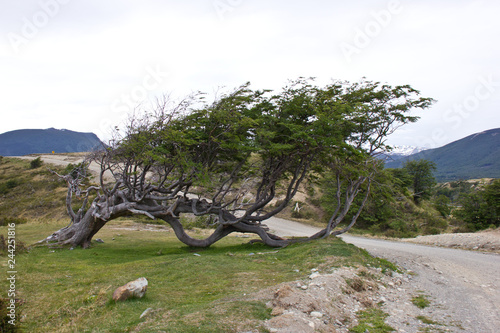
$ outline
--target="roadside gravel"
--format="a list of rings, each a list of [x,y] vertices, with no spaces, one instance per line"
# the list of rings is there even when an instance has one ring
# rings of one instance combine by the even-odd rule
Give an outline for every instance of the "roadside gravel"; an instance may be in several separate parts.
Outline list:
[[[403,239],[402,241],[411,243],[435,246],[473,250],[488,252],[500,253],[500,228],[494,230],[490,230],[474,233],[441,234],[437,235],[419,236],[415,238],[407,239]]]
[[[390,315],[385,321],[399,332],[447,332],[492,333],[500,332],[500,254],[438,247],[458,247],[484,249],[490,244],[499,244],[500,232],[496,230],[488,232],[473,234],[475,236],[455,234],[419,237],[413,240],[399,241],[390,241],[342,235],[343,240],[365,249],[372,255],[384,258],[398,265],[403,271],[403,275],[393,277],[392,281],[385,280],[382,284],[386,289],[380,288],[372,295],[367,297],[384,298],[383,310]],[[304,236],[318,230],[308,226],[301,227],[299,223],[277,219],[271,219],[267,225],[280,236],[287,236],[286,225],[290,225],[290,236]],[[419,295],[423,295],[430,300],[430,305],[424,309],[420,309],[411,302],[412,298]],[[427,242],[433,246],[414,244],[410,242]],[[344,332],[343,327],[337,326],[336,331]],[[298,332],[284,329],[275,332]],[[422,320],[428,321],[426,325]]]

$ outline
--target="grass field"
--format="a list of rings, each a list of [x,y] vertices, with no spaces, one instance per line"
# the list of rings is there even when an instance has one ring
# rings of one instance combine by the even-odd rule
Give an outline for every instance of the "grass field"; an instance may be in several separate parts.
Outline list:
[[[270,314],[264,303],[253,301],[249,294],[276,284],[306,277],[312,268],[328,268],[344,265],[354,265],[391,266],[387,263],[373,258],[363,251],[336,238],[303,244],[298,244],[277,250],[259,244],[247,245],[248,239],[239,237],[229,237],[207,249],[196,249],[185,246],[176,239],[171,232],[144,231],[131,221],[121,220],[106,226],[98,235],[105,243],[95,243],[91,249],[53,249],[39,247],[17,255],[17,296],[24,303],[20,308],[23,328],[28,332],[125,332],[129,331],[152,332],[234,332],[256,329]],[[143,276],[150,282],[145,298],[116,303],[111,298],[114,288]],[[17,226],[16,233],[17,240],[29,244],[43,238],[59,227],[52,223],[28,223]],[[153,309],[141,320],[140,315],[148,308]],[[2,269],[7,270],[6,257],[2,257]],[[6,234],[6,227],[0,227],[0,234]],[[3,281],[2,290],[7,290],[7,282]],[[127,225],[132,227],[125,229],[117,229]]]

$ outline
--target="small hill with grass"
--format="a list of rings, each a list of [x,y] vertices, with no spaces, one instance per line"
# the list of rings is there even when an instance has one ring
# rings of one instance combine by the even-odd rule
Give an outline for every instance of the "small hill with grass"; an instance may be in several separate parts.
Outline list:
[[[385,163],[387,168],[400,168],[408,160],[426,159],[435,162],[437,166],[437,170],[435,174],[437,180],[441,182],[459,180],[487,178],[500,178],[500,128],[497,128],[474,134],[439,148],[426,150],[409,156],[405,158]]]
[[[4,226],[11,222],[19,224],[35,221],[60,220],[69,221],[65,207],[65,198],[67,190],[67,186],[58,176],[53,174],[44,166],[35,165],[29,161],[15,158],[0,157],[0,225]],[[65,173],[64,168],[51,165],[50,167],[60,173]]]
[[[54,152],[57,153],[82,152],[91,151],[97,147],[101,147],[103,145],[99,138],[93,133],[88,133],[78,132],[62,129],[48,128],[50,129],[25,129],[12,131],[0,134],[0,155],[5,156],[19,156],[31,154],[48,153]]]

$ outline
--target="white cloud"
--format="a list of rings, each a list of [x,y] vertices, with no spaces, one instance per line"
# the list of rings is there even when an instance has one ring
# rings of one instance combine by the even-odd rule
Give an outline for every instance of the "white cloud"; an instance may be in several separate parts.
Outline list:
[[[0,12],[3,35],[0,40],[2,109],[0,132],[29,127],[52,127],[101,132],[122,116],[114,112],[114,105],[125,96],[141,96],[140,88],[152,67],[166,74],[154,89],[148,89],[146,99],[170,92],[181,96],[195,90],[212,91],[221,86],[233,87],[250,80],[255,88],[279,88],[286,80],[302,76],[316,76],[319,82],[328,82],[331,78],[357,80],[363,77],[392,84],[408,84],[439,101],[433,108],[422,113],[422,120],[396,133],[391,140],[399,144],[418,144],[434,136],[432,145],[441,145],[470,133],[500,126],[496,112],[499,106],[500,86],[457,127],[443,117],[449,109],[475,91],[479,77],[491,77],[500,82],[500,73],[497,64],[500,48],[496,41],[500,28],[496,15],[499,11],[500,4],[484,1],[369,1],[346,2],[334,1],[276,1],[218,0],[181,2],[175,1],[111,1],[41,0],[8,3],[7,10]],[[33,19],[47,4],[59,1],[59,10],[24,43],[17,53],[9,41],[8,33],[22,34],[25,22]],[[369,42],[348,60],[342,50],[342,43],[354,43],[358,31],[370,31]],[[446,134],[434,135],[437,130]],[[392,7],[401,9],[391,13]]]

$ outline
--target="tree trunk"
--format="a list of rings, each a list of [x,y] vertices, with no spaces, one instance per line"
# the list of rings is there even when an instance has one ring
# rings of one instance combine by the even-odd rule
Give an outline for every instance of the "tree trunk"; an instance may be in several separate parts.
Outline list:
[[[64,246],[65,245],[69,245],[72,247],[81,246],[82,248],[86,248],[90,247],[91,241],[93,236],[105,225],[107,221],[102,219],[96,218],[92,215],[92,207],[80,220],[65,227],[53,233],[52,235],[41,241],[37,244],[44,243]]]

